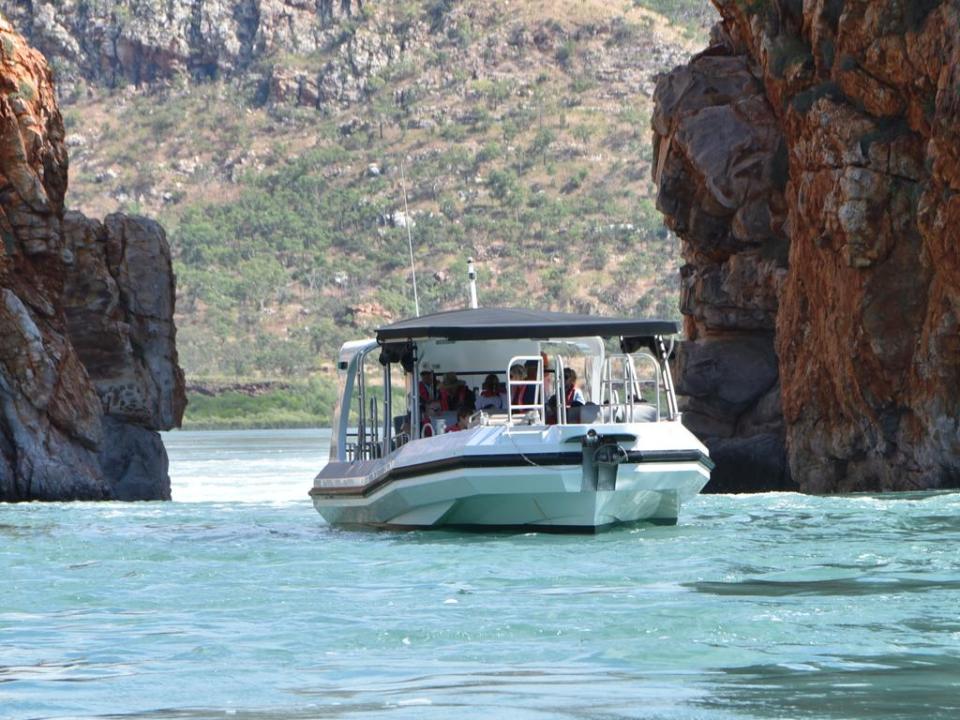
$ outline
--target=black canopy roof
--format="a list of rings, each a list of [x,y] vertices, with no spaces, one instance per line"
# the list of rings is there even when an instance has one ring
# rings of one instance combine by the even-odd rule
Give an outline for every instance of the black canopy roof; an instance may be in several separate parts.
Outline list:
[[[405,320],[379,328],[376,337],[381,344],[399,341],[430,338],[456,340],[530,339],[553,339],[592,336],[611,337],[615,336],[638,337],[673,334],[678,332],[677,324],[672,321],[610,317],[509,308],[481,308],[441,312]]]

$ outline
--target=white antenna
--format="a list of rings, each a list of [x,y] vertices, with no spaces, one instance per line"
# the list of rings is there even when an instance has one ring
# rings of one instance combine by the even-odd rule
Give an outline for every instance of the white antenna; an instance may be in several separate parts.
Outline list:
[[[476,284],[476,280],[477,274],[474,265],[473,257],[469,257],[467,263],[467,271],[469,284],[470,298],[470,309],[478,309],[478,304]]]
[[[414,296],[416,317],[420,317],[420,313],[414,257],[412,245],[411,222],[407,201],[407,194],[405,184],[405,179],[402,159],[400,165],[402,187],[404,203],[404,222],[407,232],[409,253],[412,275],[413,292]]]

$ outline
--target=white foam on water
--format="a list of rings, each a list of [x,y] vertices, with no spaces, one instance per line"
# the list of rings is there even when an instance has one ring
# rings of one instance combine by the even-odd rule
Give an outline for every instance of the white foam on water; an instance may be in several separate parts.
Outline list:
[[[273,502],[307,502],[313,478],[326,463],[329,450],[330,430],[255,430],[210,432],[194,431],[178,431],[162,434],[169,455],[172,497],[175,502],[231,502],[250,503]]]

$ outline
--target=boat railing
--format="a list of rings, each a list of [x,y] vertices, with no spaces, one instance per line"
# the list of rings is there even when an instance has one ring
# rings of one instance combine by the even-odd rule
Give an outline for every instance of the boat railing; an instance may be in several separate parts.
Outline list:
[[[611,354],[606,357],[602,366],[599,399],[600,405],[604,408],[610,422],[628,422],[657,421],[661,420],[661,402],[659,389],[661,370],[659,363],[650,354],[638,354],[639,359],[652,363],[657,387],[655,393],[656,405],[644,402],[641,390],[641,384],[638,378],[633,356],[629,354]],[[655,414],[650,414],[655,408]]]
[[[344,448],[348,461],[367,460],[381,457],[384,443],[380,436],[379,404],[374,393],[368,391],[365,369],[365,363],[369,350],[359,354],[356,371],[357,415],[357,424],[355,430],[346,430]],[[385,429],[385,438],[390,437]]]
[[[673,353],[676,341],[675,337],[670,337],[669,347],[665,344],[662,336],[656,336],[655,341],[657,351],[662,359],[662,376],[668,407],[668,416],[671,421],[679,421],[681,417],[678,404],[670,366],[669,360]]]
[[[633,354],[610,354],[604,360],[600,375],[600,404],[609,422],[660,422],[665,416],[674,421],[678,416],[672,382],[665,359],[663,365],[651,354],[644,352]],[[637,373],[635,362],[650,364],[652,380],[641,381]],[[647,391],[654,397],[645,397],[643,390]]]
[[[645,353],[640,353],[635,356],[641,362],[649,363],[652,367],[654,380],[649,383],[653,388],[653,393],[655,397],[656,421],[659,422],[662,416],[660,384],[661,370],[660,365],[653,356]],[[641,383],[636,375],[636,370],[634,366],[634,384],[636,392],[635,397],[642,400],[642,386],[648,383]]]
[[[515,421],[529,423],[527,419],[531,411],[536,413],[536,423],[541,422],[544,408],[542,394],[544,377],[543,358],[539,355],[530,355],[528,356],[515,356],[510,359],[506,374],[507,379],[508,413],[511,424]],[[510,374],[510,369],[518,364],[524,367],[525,371],[527,362],[536,362],[537,370],[535,379],[525,378],[521,380],[514,380]],[[520,387],[526,388],[533,385],[535,389],[533,403],[513,403],[514,389]]]
[[[555,402],[555,411],[558,425],[567,425],[566,387],[565,389],[565,369],[562,356],[556,355],[555,386],[554,398]]]

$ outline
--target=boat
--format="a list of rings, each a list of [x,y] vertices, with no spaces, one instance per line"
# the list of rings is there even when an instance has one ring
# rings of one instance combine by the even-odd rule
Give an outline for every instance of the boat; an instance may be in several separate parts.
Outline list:
[[[681,507],[703,489],[713,467],[707,448],[682,424],[668,361],[678,329],[673,321],[621,318],[523,309],[470,307],[411,318],[378,328],[375,337],[344,343],[338,355],[338,400],[334,413],[329,463],[316,476],[310,495],[317,511],[331,526],[353,528],[494,530],[592,533],[631,523],[676,524]],[[501,385],[497,400],[488,403],[480,387],[495,384]],[[568,392],[565,380],[571,368],[582,386]],[[430,378],[444,378],[441,390]],[[519,365],[526,375],[509,371]],[[582,401],[569,403],[572,394]]]

